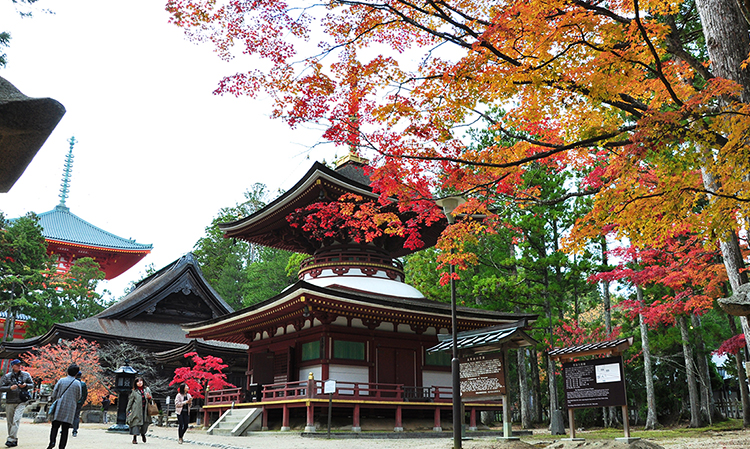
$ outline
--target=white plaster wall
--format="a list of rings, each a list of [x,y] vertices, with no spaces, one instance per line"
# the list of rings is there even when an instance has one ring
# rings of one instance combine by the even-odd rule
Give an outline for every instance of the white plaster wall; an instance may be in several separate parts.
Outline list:
[[[333,365],[329,365],[329,379],[335,380],[338,382],[354,382],[369,383],[369,368],[365,366]],[[340,389],[337,385],[338,394],[354,394],[353,390]],[[363,392],[360,394],[367,394],[367,392]]]

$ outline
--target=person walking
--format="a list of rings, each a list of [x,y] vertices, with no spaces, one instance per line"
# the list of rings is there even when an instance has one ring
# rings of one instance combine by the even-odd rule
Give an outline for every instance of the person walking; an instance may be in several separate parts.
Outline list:
[[[6,392],[6,404],[5,408],[8,434],[5,445],[8,447],[14,447],[18,445],[18,432],[20,423],[26,404],[31,398],[31,392],[34,386],[33,381],[29,373],[21,369],[21,362],[18,358],[11,362],[11,371],[4,375],[0,381],[0,392]]]
[[[183,444],[183,437],[187,430],[188,429],[190,413],[190,407],[192,404],[192,397],[189,393],[189,388],[185,383],[181,383],[178,388],[178,392],[175,398],[175,411],[177,415],[178,423],[178,443]]]
[[[87,386],[85,382],[81,380],[82,373],[79,371],[75,376],[76,380],[80,383],[81,389],[81,398],[78,400],[73,423],[73,429],[72,436],[77,437],[80,421],[80,414],[82,407],[85,402],[87,398],[88,391]]]
[[[81,385],[74,376],[80,371],[79,367],[75,364],[71,364],[67,370],[67,376],[57,381],[50,399],[54,405],[54,411],[49,415],[52,422],[52,427],[50,433],[50,442],[47,449],[52,449],[55,447],[58,431],[60,432],[60,438],[59,449],[65,449],[68,439],[68,432],[74,420],[74,416],[77,409],[77,404],[81,397],[82,392]]]
[[[107,424],[108,422],[108,410],[111,403],[109,398],[109,394],[108,393],[103,396],[101,403],[102,404],[103,418],[103,423]]]
[[[133,437],[132,443],[137,445],[137,437],[140,433],[143,442],[146,443],[146,434],[151,418],[147,413],[147,407],[148,401],[152,399],[151,391],[146,385],[143,377],[137,377],[134,382],[133,387],[128,399],[128,403],[126,409],[127,415],[126,422],[130,429],[130,433]]]

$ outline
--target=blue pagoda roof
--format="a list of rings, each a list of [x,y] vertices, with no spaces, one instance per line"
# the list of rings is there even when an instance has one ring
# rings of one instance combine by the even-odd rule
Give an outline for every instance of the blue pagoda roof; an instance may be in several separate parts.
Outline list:
[[[86,221],[74,214],[66,206],[58,205],[53,210],[38,214],[39,222],[43,229],[42,233],[45,239],[67,243],[102,248],[130,251],[150,251],[154,245],[138,243],[131,239],[120,237],[104,230]]]

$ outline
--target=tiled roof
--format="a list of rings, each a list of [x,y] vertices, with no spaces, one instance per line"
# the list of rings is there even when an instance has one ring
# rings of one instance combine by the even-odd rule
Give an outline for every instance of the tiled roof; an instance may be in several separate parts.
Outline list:
[[[457,346],[459,350],[464,350],[482,346],[500,345],[511,340],[522,346],[527,346],[537,343],[521,329],[527,325],[526,319],[521,322],[510,326],[506,325],[496,326],[490,328],[458,333],[457,338]],[[445,351],[452,350],[452,339],[450,335],[440,335],[438,339],[442,340],[439,344],[426,350],[430,352]]]
[[[605,350],[618,348],[618,346],[628,343],[629,347],[632,343],[632,337],[627,338],[622,338],[618,339],[575,346],[564,348],[553,349],[549,351],[549,356],[557,356],[574,355],[580,353]]]
[[[102,248],[149,252],[152,248],[152,244],[140,244],[131,239],[122,238],[95,226],[70,212],[68,208],[63,206],[57,206],[53,210],[39,214],[39,222],[43,229],[42,233],[45,239],[59,241],[68,243],[85,245]]]

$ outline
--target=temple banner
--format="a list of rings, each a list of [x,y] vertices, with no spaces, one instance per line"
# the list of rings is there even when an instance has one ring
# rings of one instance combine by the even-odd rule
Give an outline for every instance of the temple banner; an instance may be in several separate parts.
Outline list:
[[[504,371],[504,354],[501,352],[496,352],[460,358],[460,385],[462,400],[494,400],[499,399],[506,394],[506,387]]]
[[[617,406],[626,405],[626,399],[622,356],[566,363],[563,364],[563,378],[565,383],[566,403],[567,408],[579,408]]]

